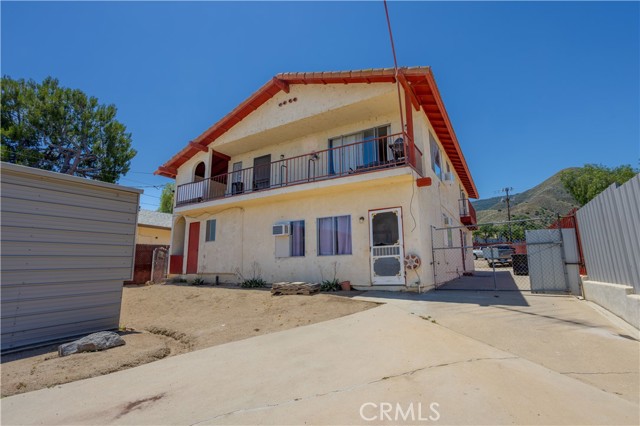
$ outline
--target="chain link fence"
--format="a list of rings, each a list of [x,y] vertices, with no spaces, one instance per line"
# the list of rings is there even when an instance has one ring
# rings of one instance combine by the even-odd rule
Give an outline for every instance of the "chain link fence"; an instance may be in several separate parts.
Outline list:
[[[563,242],[567,234],[558,229],[550,229],[551,224],[546,219],[524,219],[505,222],[487,223],[474,226],[472,233],[467,226],[456,227],[448,226],[440,228],[432,228],[432,239],[435,289],[458,290],[521,291],[548,292],[566,292],[570,290]]]

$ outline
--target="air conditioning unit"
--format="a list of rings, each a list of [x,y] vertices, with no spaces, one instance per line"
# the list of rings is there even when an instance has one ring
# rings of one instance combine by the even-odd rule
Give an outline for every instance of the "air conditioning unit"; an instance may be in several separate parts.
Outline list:
[[[272,235],[275,236],[286,236],[290,235],[290,232],[291,228],[289,223],[279,223],[281,224],[277,224],[273,225],[272,231]]]

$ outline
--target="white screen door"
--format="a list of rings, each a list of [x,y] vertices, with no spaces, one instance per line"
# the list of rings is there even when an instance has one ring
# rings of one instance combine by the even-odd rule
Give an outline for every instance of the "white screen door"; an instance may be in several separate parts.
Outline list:
[[[371,269],[372,283],[375,285],[404,285],[405,281],[402,220],[400,207],[391,209],[381,210],[369,212],[371,253]]]

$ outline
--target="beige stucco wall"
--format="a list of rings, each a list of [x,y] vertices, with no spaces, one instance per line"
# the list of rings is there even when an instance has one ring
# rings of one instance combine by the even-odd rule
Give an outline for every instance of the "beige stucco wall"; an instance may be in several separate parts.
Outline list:
[[[203,213],[194,218],[187,218],[187,223],[201,221],[199,264],[199,273],[214,275],[232,274],[238,267],[244,276],[251,276],[254,262],[259,265],[263,278],[270,282],[279,281],[301,281],[317,282],[323,278],[332,278],[333,263],[338,261],[338,278],[351,281],[353,285],[366,286],[370,285],[369,211],[393,207],[402,207],[405,252],[418,254],[422,259],[429,259],[430,255],[423,228],[417,216],[415,224],[409,211],[417,215],[418,210],[417,199],[410,200],[415,174],[406,168],[406,174],[400,178],[381,180],[375,187],[363,188],[357,185],[348,190],[336,186],[332,191],[273,203],[265,196],[262,202],[243,207],[232,207],[214,214]],[[349,255],[329,256],[318,256],[316,221],[319,217],[351,215],[353,253]],[[305,220],[305,246],[306,252],[305,257],[275,258],[275,237],[271,236],[272,225],[279,221]],[[216,218],[216,241],[204,242],[205,221]],[[413,283],[418,279],[413,271],[408,278],[408,283]],[[422,275],[429,275],[429,266],[417,271]],[[236,277],[228,276],[228,280],[234,281]],[[365,218],[364,223],[360,223],[359,217]],[[420,276],[423,283],[427,276]]]
[[[166,245],[169,245],[171,241],[171,229],[150,227],[142,225],[138,225],[137,229],[136,240],[136,244]]]
[[[464,266],[460,249],[436,250],[431,259],[438,264],[437,271],[439,275],[437,279],[438,284],[458,277],[461,272],[474,270],[474,265],[471,246],[472,242],[472,232],[462,226],[460,219],[459,202],[462,190],[464,197],[468,199],[468,193],[462,186],[457,173],[451,165],[450,170],[456,178],[452,181],[445,181],[440,179],[431,168],[431,155],[429,137],[429,131],[438,144],[443,161],[442,170],[446,173],[446,166],[444,161],[450,162],[437,135],[423,111],[412,110],[414,123],[414,137],[416,145],[423,151],[423,176],[432,178],[432,185],[424,188],[419,192],[420,203],[423,208],[423,221],[438,228],[445,227],[443,215],[449,216],[453,234],[453,247],[460,247],[464,245],[464,234],[469,247],[465,252]],[[434,238],[440,241],[440,246],[444,248],[447,235],[445,230],[433,232]],[[459,236],[462,230],[463,236]]]
[[[271,129],[302,121],[312,116],[315,123],[308,122],[308,125],[315,127],[327,112],[340,110],[344,107],[360,103],[368,100],[369,109],[373,107],[376,102],[383,102],[380,97],[386,94],[393,94],[396,86],[392,84],[372,84],[368,85],[360,84],[340,85],[332,84],[330,85],[290,85],[290,93],[280,92],[243,120],[241,125],[236,125],[214,142],[213,146],[223,150],[224,145],[229,144],[253,134],[261,133]],[[343,121],[337,125],[347,124],[352,121],[349,116],[358,112],[355,108],[350,107],[337,117],[330,123],[323,123],[319,125],[323,127],[336,126],[336,120]],[[297,98],[296,102],[288,103],[282,107],[277,105],[292,98]]]
[[[356,286],[371,286],[369,234],[370,230],[368,215],[370,210],[398,207],[402,207],[404,246],[404,254],[417,254],[422,260],[422,266],[416,271],[407,271],[406,284],[413,288],[418,280],[423,288],[430,288],[435,283],[431,264],[431,226],[441,226],[441,209],[435,206],[429,193],[438,189],[420,188],[415,187],[416,174],[408,168],[403,168],[404,173],[384,178],[377,178],[375,185],[351,184],[339,184],[312,191],[301,191],[296,197],[276,200],[266,195],[255,198],[249,203],[243,203],[240,197],[236,197],[238,201],[212,213],[202,210],[186,217],[187,224],[196,221],[200,222],[198,273],[213,280],[217,274],[223,282],[237,282],[236,270],[246,277],[252,276],[254,262],[259,266],[261,277],[269,282],[286,281],[302,281],[317,282],[323,278],[332,278],[333,263],[338,262],[338,278],[351,281]],[[316,222],[319,217],[351,215],[353,253],[349,255],[333,256],[318,256]],[[272,225],[279,221],[305,220],[305,257],[275,258],[275,238],[271,234]],[[455,278],[456,266],[462,274],[462,266],[452,264],[460,259],[459,250],[448,256],[450,263],[445,269],[448,273],[447,279]],[[216,219],[216,241],[205,242],[206,220]],[[365,218],[364,223],[360,223],[359,217]],[[188,234],[184,243],[188,247]]]

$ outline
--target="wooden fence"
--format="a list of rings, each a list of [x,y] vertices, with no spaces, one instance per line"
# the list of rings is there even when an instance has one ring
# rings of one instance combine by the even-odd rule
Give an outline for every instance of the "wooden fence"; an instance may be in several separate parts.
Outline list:
[[[130,281],[125,281],[124,284],[143,284],[152,279],[151,275],[152,271],[153,257],[154,249],[161,247],[167,248],[170,246],[162,245],[155,245],[137,244],[136,246],[135,261],[133,279]]]

